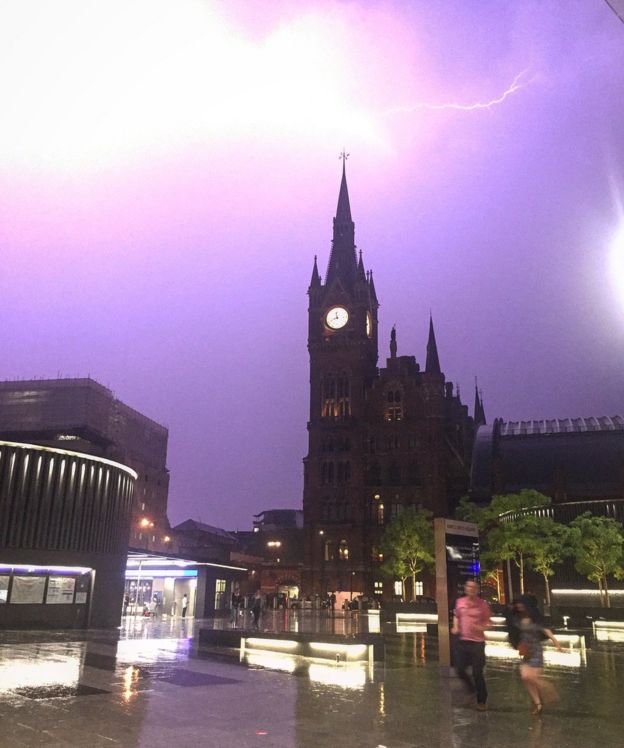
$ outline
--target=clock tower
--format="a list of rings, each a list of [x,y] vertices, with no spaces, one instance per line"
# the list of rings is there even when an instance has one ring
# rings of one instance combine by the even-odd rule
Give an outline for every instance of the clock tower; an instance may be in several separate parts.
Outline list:
[[[324,282],[320,277],[315,257],[308,293],[308,347],[310,359],[310,410],[308,424],[309,447],[304,462],[304,569],[302,583],[304,595],[335,592],[338,604],[360,593],[392,600],[402,582],[382,576],[383,555],[378,551],[385,526],[407,507],[424,507],[437,516],[447,516],[468,488],[474,425],[451,382],[445,382],[431,318],[423,371],[413,355],[399,355],[396,328],[392,329],[386,366],[378,369],[378,303],[371,271],[366,272],[361,252],[357,253],[343,156],[342,178],[333,229],[332,245]],[[432,580],[422,579],[410,594],[432,594]]]
[[[371,271],[366,273],[361,252],[357,256],[346,176],[345,155],[336,215],[333,221],[333,239],[325,280],[321,280],[315,258],[308,294],[309,300],[308,348],[310,357],[310,412],[308,424],[309,450],[304,462],[304,525],[306,532],[306,577],[304,588],[323,594],[329,585],[337,589],[362,588],[361,581],[347,578],[356,567],[358,558],[362,554],[360,528],[364,520],[360,489],[363,483],[361,429],[365,417],[366,394],[377,375],[378,343],[377,319],[378,304]],[[338,566],[342,579],[331,579],[330,571],[339,557],[343,563]]]

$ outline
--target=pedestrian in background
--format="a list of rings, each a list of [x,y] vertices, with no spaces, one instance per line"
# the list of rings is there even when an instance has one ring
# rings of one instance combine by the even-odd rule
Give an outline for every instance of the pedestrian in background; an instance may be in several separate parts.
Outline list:
[[[464,584],[465,596],[459,598],[456,602],[451,633],[458,636],[455,667],[457,674],[471,694],[476,694],[477,706],[477,711],[486,711],[488,695],[484,673],[485,665],[485,630],[491,626],[491,611],[488,603],[479,596],[479,588],[476,581],[470,580]],[[471,675],[466,671],[471,668]]]
[[[255,629],[259,629],[259,625],[260,617],[262,610],[262,596],[260,590],[257,590],[254,596],[251,609],[253,616],[253,626]]]
[[[232,594],[231,599],[231,624],[236,625],[238,620],[239,612],[241,608],[242,604],[242,597],[236,589]]]
[[[183,618],[185,618],[189,602],[189,600],[187,595],[186,592],[183,596],[181,603],[181,614]]]

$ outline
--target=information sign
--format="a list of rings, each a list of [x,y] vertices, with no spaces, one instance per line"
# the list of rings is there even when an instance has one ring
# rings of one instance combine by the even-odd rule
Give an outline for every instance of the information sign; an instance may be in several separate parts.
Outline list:
[[[463,587],[466,581],[479,578],[479,551],[478,528],[475,524],[441,518],[436,518],[434,522],[436,561],[436,598],[438,613],[438,634],[440,667],[449,667],[451,663],[450,633],[452,614],[456,599],[463,594]]]
[[[46,604],[72,604],[74,597],[75,579],[72,577],[50,576],[46,596]]]
[[[10,602],[12,604],[39,604],[43,603],[46,576],[16,576],[13,577]]]

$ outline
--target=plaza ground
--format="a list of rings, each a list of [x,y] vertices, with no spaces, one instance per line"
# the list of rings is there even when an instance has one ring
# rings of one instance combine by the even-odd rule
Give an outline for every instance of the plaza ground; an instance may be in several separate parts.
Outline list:
[[[585,665],[548,667],[547,676],[556,686],[562,698],[539,718],[533,717],[513,661],[492,658],[488,664],[489,712],[479,713],[469,706],[457,680],[439,673],[435,638],[422,634],[394,634],[389,637],[385,664],[370,669],[338,663],[315,663],[293,668],[279,658],[240,663],[236,657],[215,657],[196,651],[197,628],[213,625],[210,621],[155,620],[129,619],[117,632],[0,632],[0,747],[37,746],[98,748],[112,746],[243,748],[319,748],[330,746],[367,748],[421,746],[428,748],[614,748],[624,746],[624,644],[602,642],[588,648]]]

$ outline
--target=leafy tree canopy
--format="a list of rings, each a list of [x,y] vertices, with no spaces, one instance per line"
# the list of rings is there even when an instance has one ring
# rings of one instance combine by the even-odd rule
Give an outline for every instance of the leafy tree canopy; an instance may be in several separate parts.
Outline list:
[[[381,568],[385,574],[405,580],[410,575],[415,582],[416,575],[435,563],[432,512],[420,508],[408,507],[394,518],[386,528],[381,539],[380,546],[385,560]]]

